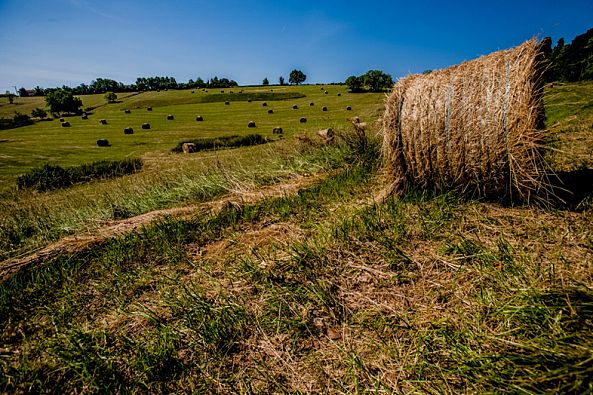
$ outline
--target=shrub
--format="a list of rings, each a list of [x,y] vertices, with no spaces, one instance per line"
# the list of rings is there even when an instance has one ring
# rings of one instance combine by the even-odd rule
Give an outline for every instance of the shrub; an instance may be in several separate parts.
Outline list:
[[[178,143],[176,147],[171,150],[174,152],[182,152],[184,143],[193,143],[195,146],[195,151],[212,150],[232,148],[263,144],[267,142],[266,138],[259,134],[248,134],[250,135],[239,136],[235,135],[211,138],[205,138],[185,141]]]
[[[31,188],[42,192],[62,188],[66,188],[75,184],[89,182],[96,179],[107,179],[135,173],[142,168],[143,164],[142,159],[125,159],[117,161],[100,161],[82,165],[64,168],[57,165],[46,164],[40,167],[32,169],[29,173],[22,175],[17,178],[17,187],[20,189]]]

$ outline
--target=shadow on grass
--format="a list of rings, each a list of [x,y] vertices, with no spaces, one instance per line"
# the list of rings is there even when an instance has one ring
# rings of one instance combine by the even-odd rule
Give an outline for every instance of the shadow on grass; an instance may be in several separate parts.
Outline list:
[[[557,198],[554,204],[557,208],[566,209],[573,211],[579,211],[583,209],[587,201],[593,197],[593,169],[578,169],[580,170],[557,172],[550,180],[553,191]]]

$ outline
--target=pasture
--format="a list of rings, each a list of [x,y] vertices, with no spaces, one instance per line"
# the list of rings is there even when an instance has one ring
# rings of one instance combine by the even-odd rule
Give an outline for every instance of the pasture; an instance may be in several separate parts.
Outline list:
[[[80,96],[83,102],[83,108],[94,107],[86,121],[79,116],[67,117],[70,127],[64,128],[57,119],[50,121],[42,121],[30,126],[0,132],[0,190],[5,190],[13,184],[16,177],[30,169],[48,162],[63,166],[68,166],[101,160],[115,160],[133,157],[150,158],[166,156],[180,141],[206,137],[218,137],[257,133],[276,141],[279,137],[272,134],[273,127],[283,127],[285,138],[301,134],[309,134],[328,127],[339,129],[348,126],[347,118],[357,115],[364,119],[375,120],[379,115],[377,108],[382,102],[383,94],[350,94],[344,86],[328,85],[323,90],[320,85],[306,86],[289,86],[255,87],[209,90],[188,90],[133,93],[119,93],[117,103],[107,104],[102,95]],[[45,107],[41,97],[15,98],[15,104],[1,103],[0,116],[9,117],[16,111],[29,114],[34,107]],[[97,147],[97,139],[108,139],[111,147]],[[133,128],[134,134],[125,135],[123,130],[128,127]],[[247,128],[248,121],[256,121],[256,128]],[[147,131],[141,128],[142,123],[149,123],[151,128]],[[302,116],[308,118],[306,123],[298,122]],[[100,124],[99,119],[107,119],[107,125]],[[196,116],[202,116],[205,121],[197,122]],[[169,114],[175,115],[173,120],[166,120]],[[327,106],[330,111],[322,111],[322,106]],[[147,107],[152,107],[153,111],[147,111]],[[351,112],[345,109],[351,105]]]
[[[306,97],[274,102],[266,97],[267,107],[255,102],[186,103],[192,93],[169,91],[131,96],[120,103],[99,107],[88,130],[75,121],[70,129],[42,123],[8,133],[35,136],[40,127],[84,137],[85,129],[91,146],[100,135],[114,141],[110,148],[86,147],[62,164],[85,162],[95,149],[100,160],[127,156],[134,145],[129,138],[147,141],[134,152],[146,161],[139,173],[45,193],[6,189],[1,201],[0,236],[4,278],[0,284],[0,392],[140,393],[511,393],[592,393],[593,317],[593,214],[591,172],[593,168],[593,83],[547,86],[545,96],[548,136],[547,160],[553,170],[588,176],[580,182],[584,193],[574,206],[503,205],[499,201],[467,197],[448,190],[437,194],[418,189],[382,200],[377,197],[388,181],[381,169],[380,144],[372,121],[382,115],[383,96],[374,94],[332,96],[313,86],[285,88]],[[275,142],[237,149],[184,154],[169,152],[182,139],[226,133],[253,133],[244,121],[255,120],[256,130]],[[46,146],[26,147],[59,161],[68,141],[45,140]],[[371,126],[366,135],[352,133],[345,104]],[[138,122],[154,122],[154,129],[123,135],[131,115]],[[338,138],[326,145],[314,137],[317,129],[333,127]],[[132,101],[153,105],[153,115],[133,107]],[[274,125],[285,129],[284,139],[271,134]],[[181,98],[175,107],[154,98]],[[26,161],[16,167],[23,170],[44,158]],[[58,239],[54,249],[38,250]],[[98,125],[99,118],[110,119],[108,125]],[[204,116],[203,124],[194,120],[197,113]],[[206,125],[211,116],[218,127]]]

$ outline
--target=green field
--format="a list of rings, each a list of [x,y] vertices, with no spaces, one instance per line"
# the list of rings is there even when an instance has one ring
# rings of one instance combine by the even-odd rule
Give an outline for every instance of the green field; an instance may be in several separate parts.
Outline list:
[[[271,133],[275,126],[283,127],[285,138],[301,134],[309,134],[321,129],[330,127],[337,129],[348,127],[348,118],[357,115],[363,120],[375,121],[379,114],[377,110],[382,102],[383,94],[350,94],[344,86],[334,85],[325,87],[313,86],[226,89],[223,95],[220,89],[205,92],[198,90],[147,92],[134,94],[119,94],[118,103],[106,104],[103,95],[81,96],[83,107],[96,107],[86,121],[77,116],[65,119],[71,124],[71,128],[63,128],[58,120],[38,122],[34,125],[0,132],[0,183],[3,191],[12,184],[17,176],[32,168],[48,162],[64,166],[108,159],[112,160],[133,157],[155,158],[166,154],[180,141],[188,139],[257,133],[274,140],[279,138]],[[17,98],[12,106],[4,102],[0,108],[0,116],[10,117],[16,111],[28,114],[34,107],[45,107],[41,97]],[[107,148],[98,147],[95,140],[105,138],[113,145]],[[122,130],[127,127],[133,127],[134,134],[125,136]],[[150,123],[151,130],[142,130],[141,125],[146,122]],[[247,123],[252,120],[256,122],[257,128],[248,128]],[[287,95],[303,95],[296,99],[283,99]],[[197,115],[203,116],[204,122],[195,122]],[[99,119],[107,119],[108,125],[100,125]],[[175,120],[167,120],[168,113],[174,115]],[[307,117],[307,123],[299,123],[301,117]],[[149,106],[154,107],[152,112],[145,110]],[[123,109],[128,109],[132,112],[126,115]],[[347,111],[346,106],[351,106],[353,111]],[[322,112],[323,105],[329,110]],[[268,114],[269,109],[273,110],[274,114]],[[269,106],[263,107],[265,101]]]
[[[57,240],[66,241],[51,253],[41,254],[0,282],[0,393],[394,393],[495,394],[593,393],[593,83],[546,86],[547,160],[554,171],[581,177],[564,186],[581,192],[571,206],[552,201],[545,205],[509,205],[471,198],[453,191],[434,193],[419,190],[379,199],[388,181],[381,170],[380,141],[374,122],[382,114],[383,94],[347,94],[343,87],[327,86],[328,96],[319,86],[273,87],[274,92],[299,92],[304,98],[250,103],[243,101],[186,103],[201,95],[227,100],[216,92],[167,91],[137,94],[97,109],[87,122],[74,118],[70,130],[53,121],[1,132],[9,141],[0,143],[4,187],[0,200],[0,273],[7,274],[12,264]],[[139,173],[43,193],[13,189],[16,174],[46,161],[67,165],[131,156],[143,158],[146,164]],[[285,129],[284,139],[257,146],[192,154],[174,154],[170,151],[180,139],[257,132],[271,138],[274,125]],[[346,118],[357,114],[370,125],[367,135],[354,134]],[[144,223],[141,214],[169,207],[184,209],[184,215],[168,213]],[[314,133],[325,127],[335,127],[338,136],[332,144],[323,144]],[[98,149],[95,139],[108,137],[114,146]],[[101,105],[101,96],[84,98],[85,105]],[[150,132],[136,129],[141,122],[152,122]],[[122,132],[128,124],[137,132],[129,137]],[[255,131],[245,125],[252,119],[258,123]],[[243,88],[244,92],[265,92],[260,88]],[[120,226],[127,227],[125,232],[106,232]],[[204,123],[194,122],[195,115],[204,115]],[[152,114],[142,107],[153,105]]]

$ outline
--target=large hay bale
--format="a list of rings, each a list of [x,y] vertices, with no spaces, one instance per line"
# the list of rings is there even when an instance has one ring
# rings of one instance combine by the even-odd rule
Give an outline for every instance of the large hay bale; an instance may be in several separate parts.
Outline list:
[[[294,110],[298,109],[298,105],[294,105],[293,104],[292,109],[296,109]]]
[[[147,130],[145,129],[150,129],[151,127],[149,123],[143,123],[141,126],[141,128]]]
[[[203,116],[199,115],[201,116],[197,116],[195,120],[200,122],[203,121]]]
[[[225,101],[224,104],[226,105],[230,105],[230,102],[229,101]]]
[[[126,114],[130,114],[131,112],[131,110],[127,109],[125,109],[124,112]]]
[[[262,104],[263,107],[266,107],[267,105],[266,101],[265,103],[264,101]]]
[[[347,111],[351,111],[352,109],[352,107],[351,106],[347,106],[346,109]]]
[[[65,122],[61,122],[61,126],[64,127],[69,127],[71,126],[69,122],[67,121],[63,121]]]
[[[323,105],[322,110],[324,112],[328,111],[328,109],[325,105],[324,107]]]
[[[273,114],[274,113],[273,109],[270,109],[266,112],[269,114]]]
[[[89,117],[85,114],[84,113],[81,117],[82,120],[87,120],[88,118]]]
[[[167,120],[174,120],[174,115],[170,114],[167,115]]]
[[[153,110],[152,107],[147,107],[147,111],[152,111]]]
[[[110,144],[108,140],[106,139],[98,139],[96,142],[97,146],[102,147],[106,147],[110,146]]]
[[[124,134],[129,135],[129,134],[133,134],[133,128],[131,127],[128,127],[124,128]]]
[[[251,128],[255,128],[256,126],[256,125],[255,121],[249,121],[248,123],[248,127]]]
[[[307,122],[307,118],[303,117],[301,117],[299,121],[301,122],[299,123],[305,123]]]
[[[411,187],[433,190],[454,189],[483,196],[499,197],[508,201],[519,200],[528,201],[536,193],[548,190],[544,172],[541,151],[544,135],[541,130],[543,124],[542,71],[539,44],[533,39],[515,48],[498,52],[442,70],[423,75],[411,75],[400,80],[394,87],[386,102],[386,108],[383,118],[383,152],[390,183],[386,193],[400,193]]]
[[[283,131],[282,127],[278,126],[276,127],[274,127],[272,131],[273,134],[283,134]]]

